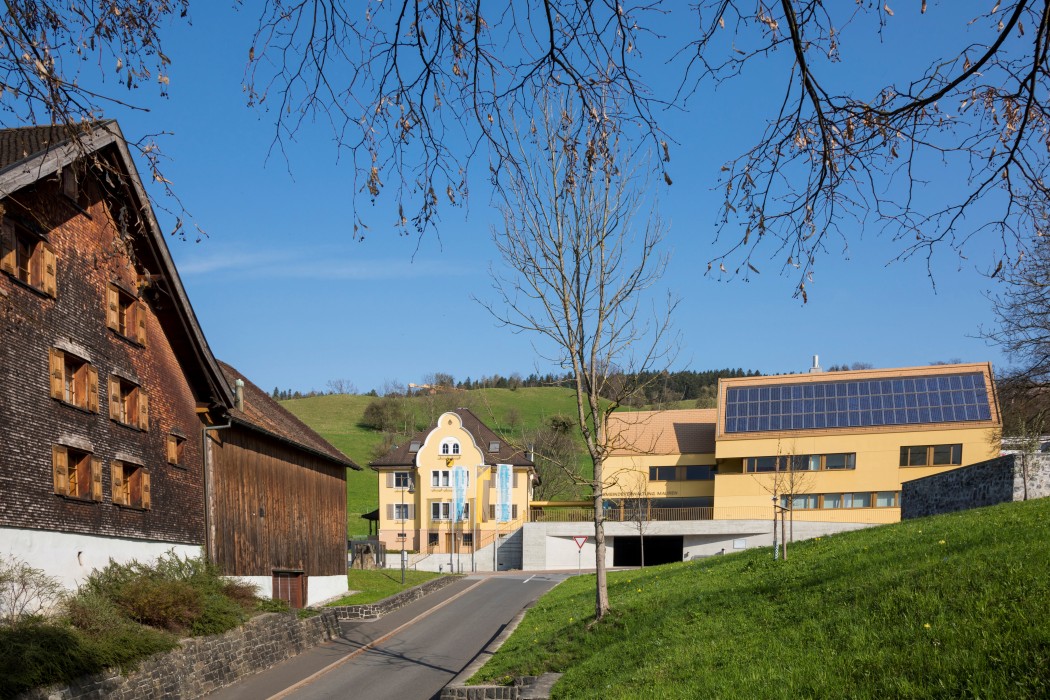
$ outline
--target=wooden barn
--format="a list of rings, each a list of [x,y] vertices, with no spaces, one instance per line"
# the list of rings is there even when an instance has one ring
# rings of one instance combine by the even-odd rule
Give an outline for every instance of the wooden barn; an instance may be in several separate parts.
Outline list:
[[[207,551],[226,574],[252,577],[264,595],[276,594],[298,604],[318,601],[345,591],[346,469],[358,467],[233,370],[215,360],[193,311],[118,125],[113,120],[84,124],[77,143],[60,127],[27,127],[0,131],[0,386],[0,555],[12,555],[74,587],[108,561],[149,560],[169,551],[188,556]]]
[[[346,512],[346,468],[361,468],[226,363],[219,363],[234,390],[235,402],[229,413],[228,427],[216,426],[208,429],[208,512],[213,516],[209,524],[209,555],[227,574],[249,579],[296,607],[330,598],[347,591]]]

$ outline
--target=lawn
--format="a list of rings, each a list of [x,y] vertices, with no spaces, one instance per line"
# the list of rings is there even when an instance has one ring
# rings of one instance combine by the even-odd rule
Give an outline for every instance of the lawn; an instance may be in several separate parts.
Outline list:
[[[430,580],[439,576],[436,572],[419,571],[408,569],[405,573],[405,586],[401,584],[401,570],[377,569],[375,570],[350,570],[348,574],[348,584],[351,591],[358,591],[328,605],[331,606],[354,605],[373,603]]]
[[[958,697],[1031,698],[1050,694],[1050,498],[919,520],[796,543],[787,562],[772,562],[769,548],[609,575],[612,613],[593,627],[594,577],[571,578],[538,602],[509,640],[472,682],[481,682],[551,671],[564,672],[553,698],[700,698],[954,698]]]

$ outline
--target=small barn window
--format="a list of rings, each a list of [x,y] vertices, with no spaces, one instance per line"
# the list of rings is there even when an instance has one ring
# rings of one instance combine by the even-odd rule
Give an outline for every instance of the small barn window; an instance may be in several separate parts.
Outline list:
[[[146,306],[134,296],[114,284],[110,284],[107,289],[106,315],[108,327],[121,335],[142,345],[146,345]]]
[[[11,275],[16,279],[52,297],[56,296],[57,286],[57,278],[56,273],[57,259],[52,247],[39,236],[31,233],[9,219],[4,219],[0,226],[0,270]]]
[[[51,348],[49,355],[51,397],[69,404],[94,412],[98,412],[98,370],[85,360],[56,348]]]
[[[108,394],[110,418],[120,423],[148,431],[149,426],[148,413],[148,397],[144,389],[130,381],[112,374],[109,379]]]
[[[150,480],[149,472],[143,466],[129,462],[119,461],[113,461],[111,465],[112,499],[114,504],[147,510],[151,509]]]
[[[53,445],[53,462],[54,492],[59,495],[78,499],[100,501],[102,497],[101,470],[101,461],[88,452],[63,445]]]
[[[170,433],[166,439],[167,462],[172,465],[179,466],[183,464],[183,456],[186,440],[184,436],[174,433]]]

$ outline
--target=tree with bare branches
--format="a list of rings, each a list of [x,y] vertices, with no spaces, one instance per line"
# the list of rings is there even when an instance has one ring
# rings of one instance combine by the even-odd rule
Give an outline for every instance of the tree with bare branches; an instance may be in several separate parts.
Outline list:
[[[611,110],[592,111],[577,99],[551,101],[517,132],[515,158],[520,166],[511,177],[502,209],[504,224],[493,236],[504,267],[493,271],[496,302],[482,302],[494,316],[511,329],[540,337],[539,353],[571,374],[576,397],[576,427],[582,435],[594,471],[586,483],[593,499],[597,574],[596,619],[601,619],[609,608],[606,578],[604,519],[604,463],[613,445],[607,430],[608,416],[639,388],[629,379],[670,360],[670,314],[677,302],[669,295],[650,317],[642,303],[665,269],[666,257],[660,250],[663,227],[653,211],[647,209],[647,200],[636,176],[637,167],[621,152],[615,120],[605,117]]]
[[[796,293],[804,300],[817,258],[832,246],[845,248],[869,224],[896,239],[899,256],[930,255],[941,246],[959,249],[978,236],[1000,254],[985,261],[990,274],[1009,264],[1035,233],[1045,230],[1050,158],[1050,0],[1002,0],[974,9],[948,1],[700,0],[696,3],[523,0],[488,4],[436,0],[347,3],[340,0],[263,0],[255,30],[245,41],[245,93],[250,104],[267,112],[274,121],[274,148],[280,152],[308,123],[327,125],[352,164],[353,230],[360,238],[367,231],[360,201],[380,202],[401,233],[434,231],[441,211],[468,198],[471,167],[480,158],[497,189],[515,182],[514,116],[536,110],[535,95],[552,91],[615,125],[619,138],[660,152],[654,168],[668,184],[675,142],[663,114],[744,73],[764,72],[761,93],[775,95],[763,132],[722,168],[721,240],[708,270],[712,275],[753,275],[767,260],[797,280]],[[110,75],[131,89],[157,79],[163,92],[169,64],[160,42],[169,19],[186,13],[188,0],[62,3],[51,0],[8,1],[0,66],[7,126],[48,120],[71,127],[112,107],[129,106],[118,87],[100,93],[96,77]],[[883,49],[875,41],[903,22],[939,38],[895,79],[857,80]],[[139,149],[150,159],[158,156],[151,140]]]

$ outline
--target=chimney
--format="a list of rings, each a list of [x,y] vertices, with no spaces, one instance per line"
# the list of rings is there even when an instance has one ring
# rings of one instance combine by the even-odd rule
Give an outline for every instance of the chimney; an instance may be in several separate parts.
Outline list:
[[[807,371],[810,373],[820,373],[823,371],[819,364],[819,355],[812,355],[812,367]]]
[[[235,405],[236,409],[243,412],[244,410],[244,395],[243,397],[244,381],[239,378],[235,382]]]

